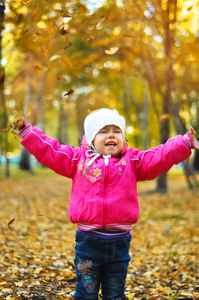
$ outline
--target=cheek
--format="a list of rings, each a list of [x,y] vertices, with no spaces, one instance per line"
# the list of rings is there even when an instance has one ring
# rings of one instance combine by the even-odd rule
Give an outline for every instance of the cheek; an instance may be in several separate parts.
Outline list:
[[[95,148],[95,149],[99,148],[101,143],[101,139],[99,137],[95,137],[93,143],[93,144]]]

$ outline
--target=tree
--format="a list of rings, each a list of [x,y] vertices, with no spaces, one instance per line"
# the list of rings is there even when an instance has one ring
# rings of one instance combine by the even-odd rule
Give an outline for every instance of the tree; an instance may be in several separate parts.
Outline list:
[[[4,15],[5,8],[4,1],[1,1],[0,4],[0,130],[1,128],[0,137],[0,143],[2,146],[1,152],[3,153],[7,153],[8,151],[8,130],[5,130],[8,126],[8,116],[6,106],[4,91],[5,73],[5,69],[3,68],[1,63],[2,59],[2,32],[4,28],[4,19],[5,13]],[[10,174],[9,165],[9,158],[5,154],[6,160],[6,174],[7,178]],[[2,134],[4,129],[4,135]]]

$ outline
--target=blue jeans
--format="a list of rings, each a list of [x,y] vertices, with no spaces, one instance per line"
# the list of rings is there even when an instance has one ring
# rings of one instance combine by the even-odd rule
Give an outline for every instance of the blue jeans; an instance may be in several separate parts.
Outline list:
[[[100,286],[101,285],[103,300],[116,300],[125,299],[125,282],[128,266],[130,259],[129,250],[131,237],[124,237],[107,239],[94,237],[87,233],[76,231],[76,240],[75,261],[77,282],[75,296],[74,294],[74,299],[79,300],[83,300],[88,299],[97,300]]]

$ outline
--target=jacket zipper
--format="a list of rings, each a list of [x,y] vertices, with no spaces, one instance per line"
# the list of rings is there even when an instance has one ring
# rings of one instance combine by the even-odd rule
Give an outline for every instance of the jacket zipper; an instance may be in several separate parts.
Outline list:
[[[108,166],[105,165],[105,169],[104,184],[104,190],[103,205],[103,225],[102,223],[103,228],[106,228],[107,218],[107,195],[108,179],[108,173],[109,169]]]

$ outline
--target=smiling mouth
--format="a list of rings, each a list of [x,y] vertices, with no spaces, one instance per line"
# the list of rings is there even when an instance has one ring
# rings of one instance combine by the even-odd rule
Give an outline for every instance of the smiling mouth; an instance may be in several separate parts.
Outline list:
[[[108,143],[104,145],[110,147],[115,147],[116,145],[116,143]]]

